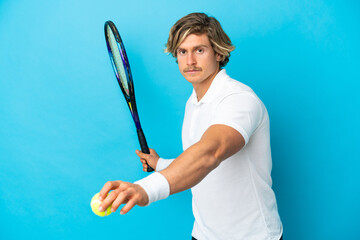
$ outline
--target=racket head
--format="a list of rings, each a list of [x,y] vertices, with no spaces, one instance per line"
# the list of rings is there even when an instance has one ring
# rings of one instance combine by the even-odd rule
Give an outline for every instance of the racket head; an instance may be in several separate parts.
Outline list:
[[[127,102],[129,103],[130,109],[133,113],[134,109],[130,102],[134,102],[134,89],[131,71],[130,66],[128,59],[123,42],[119,33],[115,25],[112,21],[106,21],[104,27],[105,37],[108,51],[112,65],[114,71],[118,82]]]

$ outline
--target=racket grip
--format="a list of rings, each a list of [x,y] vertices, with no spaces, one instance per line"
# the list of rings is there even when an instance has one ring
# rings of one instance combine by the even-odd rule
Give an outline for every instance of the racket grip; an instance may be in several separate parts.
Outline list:
[[[141,149],[142,152],[148,154],[150,153],[146,140],[145,136],[141,128],[139,129],[137,129],[137,133]],[[147,172],[151,172],[155,170],[150,166],[147,164]]]

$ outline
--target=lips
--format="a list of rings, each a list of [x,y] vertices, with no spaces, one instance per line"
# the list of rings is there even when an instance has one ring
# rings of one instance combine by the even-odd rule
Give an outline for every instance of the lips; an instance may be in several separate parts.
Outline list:
[[[202,70],[201,68],[188,68],[184,69],[184,72],[187,73],[193,73],[198,72]]]

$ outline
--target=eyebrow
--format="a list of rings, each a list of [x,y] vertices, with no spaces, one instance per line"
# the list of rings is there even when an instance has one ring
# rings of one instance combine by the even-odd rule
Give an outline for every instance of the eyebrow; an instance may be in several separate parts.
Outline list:
[[[203,44],[195,46],[191,49],[196,49],[204,47],[206,48],[210,48],[208,47],[210,46]],[[179,47],[178,46],[177,51],[182,50],[187,50],[187,49]]]

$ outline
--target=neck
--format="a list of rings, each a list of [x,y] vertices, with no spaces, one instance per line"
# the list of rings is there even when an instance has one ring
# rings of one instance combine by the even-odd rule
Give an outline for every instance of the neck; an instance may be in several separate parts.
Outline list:
[[[194,83],[192,84],[194,89],[197,96],[197,100],[200,101],[206,93],[211,85],[214,79],[221,69],[218,68],[213,74],[209,75],[207,79],[206,79],[200,83]]]

